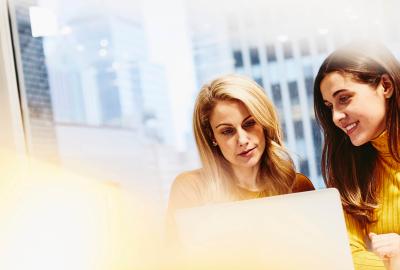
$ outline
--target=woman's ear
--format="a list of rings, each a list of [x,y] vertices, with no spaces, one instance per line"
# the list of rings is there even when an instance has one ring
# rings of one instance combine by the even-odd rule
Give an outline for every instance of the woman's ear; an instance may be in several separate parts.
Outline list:
[[[394,86],[393,83],[388,74],[383,74],[381,77],[380,85],[381,84],[383,88],[383,94],[385,98],[390,98],[392,95],[394,90]]]

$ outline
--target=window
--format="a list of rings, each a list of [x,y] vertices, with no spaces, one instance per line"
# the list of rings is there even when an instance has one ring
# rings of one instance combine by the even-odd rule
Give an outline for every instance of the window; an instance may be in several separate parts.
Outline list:
[[[272,84],[271,86],[273,98],[274,103],[278,106],[281,106],[282,104],[282,98],[280,84]]]
[[[298,105],[300,103],[299,98],[298,86],[296,81],[291,81],[293,82],[289,82],[288,85],[290,95],[291,103],[292,107],[294,105]]]
[[[233,53],[234,60],[234,64],[235,68],[238,68],[243,67],[243,61],[242,52],[238,50],[235,50]]]
[[[114,82],[117,77],[116,72],[107,70],[107,63],[104,63],[97,71],[96,77],[99,93],[99,97],[101,109],[102,121],[101,121],[104,125],[117,126],[121,126],[121,106],[119,92],[117,87]]]
[[[158,194],[155,199],[161,207],[165,206],[171,181],[178,173],[198,164],[193,144],[185,143],[191,126],[183,123],[176,130],[170,126],[172,122],[187,123],[190,117],[186,112],[193,109],[196,75],[193,60],[196,54],[202,55],[203,63],[221,56],[215,46],[208,44],[197,50],[181,41],[187,41],[179,35],[177,40],[171,39],[170,35],[160,36],[161,29],[175,31],[164,26],[174,27],[172,20],[154,21],[150,30],[145,27],[143,15],[149,16],[154,11],[147,11],[147,15],[134,10],[142,10],[142,4],[116,0],[117,9],[109,9],[105,2],[81,5],[76,2],[57,0],[50,2],[15,0],[10,8],[11,18],[15,20],[12,31],[19,38],[13,42],[19,42],[18,62],[22,68],[20,73],[23,103],[28,105],[27,122],[30,152],[34,158],[57,163],[69,171],[103,181],[112,181],[135,186],[144,196]],[[172,48],[177,51],[187,51],[187,56],[179,59],[170,53]],[[234,55],[237,66],[243,66],[242,53],[237,50]],[[226,49],[223,60],[216,63],[231,63],[232,56]],[[35,21],[36,16],[29,16],[32,11],[43,11],[42,21]],[[180,96],[173,94],[172,85],[176,85]],[[172,106],[171,100],[176,101],[180,106]],[[147,33],[156,40],[147,39]],[[158,55],[155,61],[149,55]],[[124,17],[119,13],[124,10]]]
[[[304,65],[303,68],[303,73],[304,77],[308,77],[307,78],[309,77],[312,78],[314,77],[313,73],[313,69],[312,65],[308,64],[306,65]]]
[[[287,141],[287,136],[286,123],[284,122],[282,122],[281,126],[283,135],[283,139],[286,143]]]
[[[292,44],[288,41],[284,42],[283,41],[282,47],[283,45],[283,53],[284,59],[289,59],[293,58],[293,53]]]
[[[313,78],[307,77],[305,79],[305,84],[307,96],[311,96],[311,97],[313,96],[313,92],[314,82]]]
[[[275,46],[272,44],[270,44],[266,46],[266,50],[267,60],[269,62],[276,62],[277,60],[276,52],[275,50]]]
[[[258,49],[256,48],[250,48],[250,59],[251,65],[259,65],[260,63],[259,55],[258,53]]]
[[[262,87],[263,87],[263,82],[262,78],[258,77],[259,78],[254,78],[254,79],[257,83],[258,84]]]
[[[313,96],[313,70],[320,64],[320,57],[308,57],[311,53],[328,51],[334,32],[313,29],[326,35],[317,35],[303,31],[296,36],[283,31],[299,25],[298,13],[288,13],[287,7],[270,13],[270,6],[254,4],[254,12],[232,4],[228,8],[216,6],[211,9],[199,1],[159,1],[157,10],[142,1],[107,0],[103,1],[71,1],[63,0],[39,1],[13,0],[10,10],[13,32],[15,48],[22,50],[15,53],[18,66],[23,68],[18,76],[22,90],[20,97],[27,110],[24,119],[34,155],[58,162],[72,171],[93,174],[93,178],[106,179],[140,186],[165,204],[171,182],[179,173],[199,166],[198,155],[190,125],[194,102],[201,85],[220,75],[236,72],[251,75],[257,83],[271,89],[271,98],[278,110],[280,119],[299,119],[303,83],[309,99]],[[34,30],[28,9],[34,6],[54,15],[56,24],[48,33]],[[291,138],[299,140],[305,136],[303,122],[282,123],[285,139],[289,138],[292,153],[304,146]],[[321,132],[313,126],[313,138],[316,156],[320,157],[322,139]],[[243,15],[251,19],[251,27],[242,32]],[[353,34],[347,31],[340,40],[346,43]],[[368,30],[368,24],[359,23],[361,34]],[[52,26],[44,16],[40,26]],[[326,3],[314,1],[313,5],[326,7]],[[297,49],[300,57],[294,61]],[[268,40],[260,46],[258,41]]]
[[[317,165],[317,171],[318,175],[321,175],[321,168],[320,163],[321,165],[322,147],[322,137],[320,128],[315,119],[312,119],[312,130],[314,145],[315,156]]]
[[[309,171],[308,160],[306,159],[302,159],[304,160],[300,160],[300,172],[309,177],[310,177]]]
[[[312,119],[312,128],[314,141],[316,145],[321,145],[322,140],[321,131],[320,127],[315,119]]]
[[[295,135],[296,139],[304,139],[304,137],[303,124],[301,120],[296,121],[294,123]]]
[[[56,142],[56,131],[52,123],[54,116],[54,111],[51,105],[52,101],[49,80],[49,74],[46,65],[45,53],[42,38],[35,38],[32,36],[31,27],[29,19],[28,7],[25,5],[16,5],[16,11],[17,29],[15,29],[19,36],[21,59],[17,59],[22,62],[22,67],[24,75],[25,89],[28,108],[29,121],[31,122],[31,138],[32,150],[36,155],[37,158],[51,162],[57,162],[59,159]]]

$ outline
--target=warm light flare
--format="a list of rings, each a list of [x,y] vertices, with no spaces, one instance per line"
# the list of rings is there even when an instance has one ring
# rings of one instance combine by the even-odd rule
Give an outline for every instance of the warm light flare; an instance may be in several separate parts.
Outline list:
[[[297,214],[288,216],[271,206],[265,225],[255,222],[250,218],[257,216],[249,211],[236,212],[235,208],[224,208],[224,220],[211,218],[193,224],[188,232],[193,233],[189,238],[196,238],[196,230],[207,228],[211,229],[198,235],[206,235],[209,239],[198,239],[199,247],[194,253],[179,249],[179,244],[166,245],[162,232],[164,216],[143,198],[135,194],[128,193],[116,185],[85,178],[51,165],[32,160],[24,157],[12,158],[8,155],[0,155],[0,269],[9,270],[51,270],[56,269],[67,270],[122,270],[127,269],[142,270],[231,269],[303,269],[297,263],[302,262],[311,269],[320,269],[323,261],[338,264],[337,258],[330,256],[331,249],[327,243],[327,250],[322,250],[307,239],[325,239],[327,235],[319,230],[324,227],[337,225],[327,223],[327,217],[333,211],[325,208],[315,208],[312,213],[322,218],[310,225],[310,219]],[[243,234],[246,229],[250,230],[261,227],[265,228],[257,239],[248,236],[255,233]],[[225,237],[230,230],[239,230],[236,238]],[[340,237],[345,237],[344,222],[336,233]],[[291,259],[287,258],[286,253],[289,246],[292,250]],[[235,224],[231,229],[218,223]],[[298,258],[293,257],[293,249],[298,251]],[[296,238],[297,247],[289,241]],[[206,249],[202,249],[201,242],[205,242]],[[214,246],[210,239],[218,240]],[[350,261],[350,253],[345,253]],[[289,207],[296,207],[292,203]],[[219,231],[214,228],[224,229]]]
[[[155,254],[160,254],[160,232],[156,228],[155,224],[150,222],[154,212],[150,206],[144,207],[145,201],[126,193],[120,187],[84,178],[51,165],[45,164],[22,157],[12,159],[9,154],[0,156],[1,171],[0,176],[0,269],[15,270],[38,269],[42,270],[61,269],[87,270],[92,269],[147,269],[154,264],[152,260]]]

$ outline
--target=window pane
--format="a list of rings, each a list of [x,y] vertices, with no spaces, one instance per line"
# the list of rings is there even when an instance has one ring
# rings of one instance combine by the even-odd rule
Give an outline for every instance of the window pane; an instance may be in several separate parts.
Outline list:
[[[300,172],[309,177],[310,176],[308,164],[308,160],[301,160],[300,163]]]
[[[257,83],[258,84],[262,87],[263,87],[263,82],[262,78],[254,78],[254,79]]]
[[[256,48],[250,48],[250,60],[252,65],[259,65],[260,63],[259,55],[258,53],[258,49]]]
[[[299,95],[297,83],[296,81],[292,81],[294,82],[289,82],[288,85],[290,97],[292,106],[294,105],[298,105],[300,103],[299,99]]]
[[[240,51],[235,51],[233,52],[234,62],[235,68],[242,67],[243,67],[243,61],[242,52]]]
[[[281,91],[280,84],[275,84],[271,85],[272,90],[273,100],[276,106],[281,106],[282,104],[282,96]]]
[[[321,64],[320,53],[328,53],[338,35],[342,44],[357,36],[379,33],[379,29],[391,29],[396,33],[395,23],[385,24],[386,16],[379,14],[373,20],[360,10],[358,16],[359,23],[349,28],[349,14],[343,15],[339,7],[350,5],[348,1],[329,3],[325,2],[301,3],[304,10],[316,9],[314,21],[324,21],[346,31],[332,29],[315,29],[315,24],[304,23],[303,15],[290,12],[286,4],[271,11],[270,6],[252,2],[246,9],[232,1],[228,7],[216,1],[212,8],[201,1],[158,1],[156,10],[153,1],[91,0],[83,1],[71,0],[37,1],[13,0],[14,33],[19,37],[14,41],[17,61],[23,67],[20,74],[21,100],[24,105],[25,123],[30,152],[33,156],[54,162],[70,170],[106,181],[110,180],[143,191],[165,208],[171,183],[180,172],[200,167],[191,125],[194,101],[201,86],[219,75],[237,72],[254,78],[261,85],[271,87],[272,99],[278,109],[280,118],[293,123],[284,123],[285,138],[305,141],[302,124],[296,117],[289,117],[293,103],[300,111],[311,110],[312,104],[300,102],[298,81],[304,80],[309,101],[312,95],[313,69]],[[313,139],[316,160],[320,160],[321,134],[313,125]],[[33,6],[43,14],[35,18],[28,12]],[[376,13],[376,7],[365,5],[365,13]],[[296,152],[297,142],[290,141],[291,152]],[[293,60],[295,50],[299,52],[302,57]],[[394,35],[388,44],[398,44]],[[260,65],[266,59],[267,65]],[[331,19],[327,14],[335,14]],[[393,17],[393,23],[399,18]]]
[[[301,120],[299,120],[294,122],[295,133],[296,139],[303,139],[304,137],[303,124]]]
[[[276,47],[272,44],[266,46],[267,60],[269,62],[276,62],[277,60],[275,48]]]
[[[288,41],[287,41],[282,44],[283,48],[283,51],[284,59],[288,59],[293,58],[293,53],[292,44]]]
[[[315,154],[317,166],[317,171],[318,175],[321,175],[321,168],[320,163],[321,165],[322,147],[322,137],[320,128],[315,119],[313,119],[312,122],[312,131],[314,144]]]

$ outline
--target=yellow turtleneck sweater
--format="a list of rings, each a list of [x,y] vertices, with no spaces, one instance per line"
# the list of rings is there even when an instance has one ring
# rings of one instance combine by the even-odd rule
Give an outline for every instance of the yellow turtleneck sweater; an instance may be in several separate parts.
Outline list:
[[[387,133],[385,132],[372,141],[372,145],[378,152],[378,169],[382,178],[382,187],[380,193],[379,207],[375,211],[375,215],[377,222],[371,225],[367,228],[367,232],[373,232],[377,234],[395,233],[400,234],[400,163],[396,162],[390,154],[387,142]],[[369,250],[370,243],[368,236],[364,236],[360,229],[356,224],[352,216],[346,214],[346,222],[348,230],[353,259],[356,270],[385,269],[384,262],[377,256]]]

